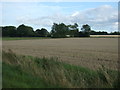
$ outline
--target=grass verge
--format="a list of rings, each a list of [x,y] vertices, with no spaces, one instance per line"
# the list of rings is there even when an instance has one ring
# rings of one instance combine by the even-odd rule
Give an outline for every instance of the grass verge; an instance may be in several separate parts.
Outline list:
[[[2,40],[25,40],[38,39],[49,39],[51,37],[2,37]]]
[[[44,58],[40,58],[28,56],[23,56],[17,55],[10,50],[8,52],[4,52],[4,50],[2,54],[3,56],[3,88],[43,88],[112,88],[119,87],[118,83],[118,77],[119,72],[117,71],[109,70],[103,67],[98,70],[94,71],[88,68],[80,67],[81,66],[76,66],[61,62],[58,62],[57,59],[53,58],[49,58],[49,59],[42,57]]]

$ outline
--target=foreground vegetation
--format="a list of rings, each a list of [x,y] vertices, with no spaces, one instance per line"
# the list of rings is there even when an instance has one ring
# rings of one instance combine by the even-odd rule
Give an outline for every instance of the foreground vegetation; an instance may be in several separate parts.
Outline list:
[[[110,88],[119,87],[118,84],[118,71],[109,70],[105,68],[104,67],[104,66],[98,70],[94,71],[90,69],[78,66],[70,65],[62,62],[58,62],[57,59],[58,58],[48,58],[50,59],[44,58],[40,58],[28,56],[23,56],[17,55],[10,50],[6,52],[4,50],[2,54],[3,56],[3,88],[65,88],[63,87],[69,88],[73,87],[82,88],[104,88]]]
[[[49,39],[49,37],[2,37],[2,40],[26,40],[39,39]]]
[[[27,40],[40,39],[53,39],[50,37],[3,37],[1,38],[0,39],[1,40]],[[119,38],[120,36],[118,35],[90,35],[90,37],[83,37],[86,38]]]

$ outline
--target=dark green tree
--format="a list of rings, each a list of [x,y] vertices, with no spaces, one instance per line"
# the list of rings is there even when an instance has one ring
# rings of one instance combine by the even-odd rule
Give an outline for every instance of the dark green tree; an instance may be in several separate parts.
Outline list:
[[[85,25],[83,25],[81,29],[83,32],[89,32],[90,34],[91,28],[88,24]]]
[[[54,23],[52,27],[51,33],[52,37],[57,38],[65,38],[69,31],[67,26],[63,23],[58,24]]]
[[[110,35],[120,35],[120,32],[118,31],[113,31],[115,32],[111,32]]]
[[[45,28],[40,29],[42,30],[38,29],[35,31],[37,35],[38,36],[42,37],[46,37],[50,34],[49,33]]]
[[[32,27],[28,26],[26,26],[24,24],[20,25],[17,29],[17,35],[21,37],[30,37],[35,36],[35,34]]]
[[[73,37],[78,37],[79,36],[79,32],[78,25],[77,23],[74,23],[74,25],[68,25],[69,31],[70,36]]]
[[[85,25],[83,25],[81,29],[82,31],[83,32],[79,32],[81,33],[80,36],[89,37],[90,37],[91,27],[87,24]]]
[[[15,37],[17,32],[17,30],[15,26],[4,26],[6,27],[2,27],[2,36],[9,37]]]
[[[35,32],[35,36],[40,36],[40,29],[37,29]]]

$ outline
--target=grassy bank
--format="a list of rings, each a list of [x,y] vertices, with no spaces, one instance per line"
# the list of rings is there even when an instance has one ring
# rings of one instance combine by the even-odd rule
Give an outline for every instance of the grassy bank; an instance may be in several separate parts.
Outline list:
[[[26,40],[39,39],[53,39],[50,37],[3,37],[1,38],[0,39],[1,40]],[[120,35],[90,35],[90,37],[76,37],[79,38],[120,38]],[[69,37],[72,38],[77,38],[75,37]],[[60,38],[59,37],[59,39],[60,39]]]
[[[51,37],[2,37],[2,40],[26,40],[39,39],[49,39]]]
[[[48,59],[44,58],[40,58],[28,56],[23,56],[17,55],[10,50],[8,52],[4,52],[4,50],[2,54],[3,56],[3,88],[14,88],[18,87],[21,88],[51,88],[51,87],[58,88],[65,88],[63,87],[70,88],[75,88],[73,87],[82,88],[111,88],[118,87],[118,72],[116,71],[109,70],[103,67],[98,70],[94,71],[83,67],[70,65],[62,62],[58,62],[56,58],[50,58]]]

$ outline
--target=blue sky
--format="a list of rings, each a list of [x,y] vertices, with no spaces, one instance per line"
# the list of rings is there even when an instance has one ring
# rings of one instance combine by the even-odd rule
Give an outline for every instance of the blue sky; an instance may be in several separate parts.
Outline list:
[[[105,30],[109,32],[116,31],[118,30],[118,3],[116,2],[2,2],[2,7],[0,5],[0,9],[2,8],[2,26],[11,25],[18,26],[21,24],[23,24],[31,26],[35,29],[34,30],[42,28],[46,28],[49,32],[51,29],[51,27],[54,22],[57,23],[62,23],[62,22],[68,25],[69,24],[79,23],[78,24],[80,29],[83,24],[89,24],[93,30],[99,31],[101,30],[105,31]]]

